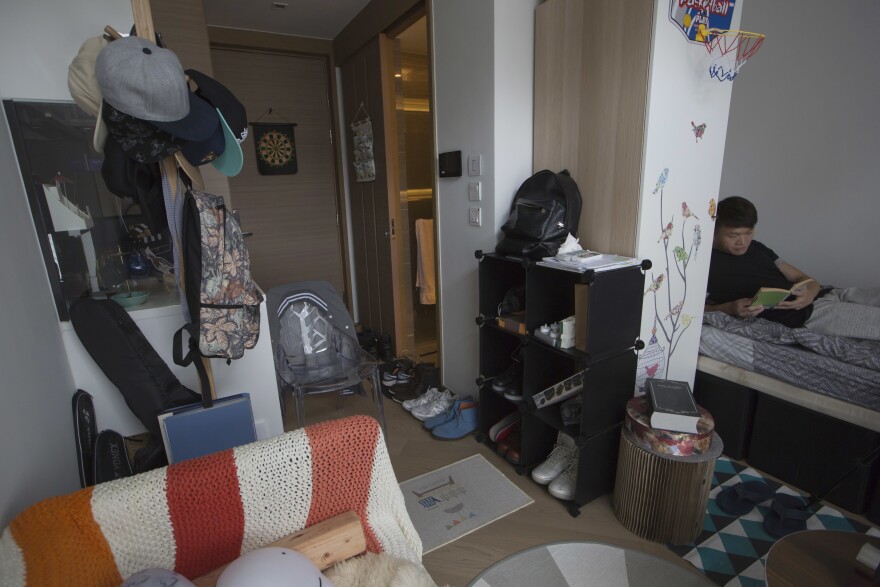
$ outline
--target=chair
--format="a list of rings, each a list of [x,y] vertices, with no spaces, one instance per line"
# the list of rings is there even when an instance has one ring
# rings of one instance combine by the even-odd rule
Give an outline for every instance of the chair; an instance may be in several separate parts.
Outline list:
[[[323,281],[304,281],[273,287],[267,293],[267,306],[279,388],[283,396],[289,390],[294,401],[297,428],[305,426],[304,397],[310,394],[339,392],[341,406],[342,397],[356,393],[366,395],[362,383],[369,382],[382,431],[386,432],[378,363],[374,357],[360,348],[352,319],[339,295],[330,283]]]

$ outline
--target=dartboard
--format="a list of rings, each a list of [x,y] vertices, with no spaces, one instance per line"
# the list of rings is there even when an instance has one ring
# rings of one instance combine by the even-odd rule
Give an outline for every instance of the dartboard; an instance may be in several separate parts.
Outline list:
[[[262,134],[259,139],[257,147],[260,158],[267,164],[274,167],[281,167],[289,163],[294,155],[294,148],[288,136],[276,130],[269,130]]]

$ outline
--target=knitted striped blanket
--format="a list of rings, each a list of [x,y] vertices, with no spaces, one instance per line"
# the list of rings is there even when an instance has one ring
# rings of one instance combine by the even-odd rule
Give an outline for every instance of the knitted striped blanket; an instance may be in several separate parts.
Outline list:
[[[254,549],[351,509],[361,518],[369,552],[382,552],[421,563],[422,544],[407,514],[378,423],[370,417],[358,416],[318,424],[266,440],[41,501],[18,515],[0,537],[0,586],[30,586],[75,585],[79,587],[117,587],[126,577],[146,568],[167,568],[194,579]]]

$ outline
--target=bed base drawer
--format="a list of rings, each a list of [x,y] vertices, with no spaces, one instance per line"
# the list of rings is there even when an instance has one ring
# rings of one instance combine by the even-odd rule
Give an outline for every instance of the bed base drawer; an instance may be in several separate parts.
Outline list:
[[[739,460],[746,459],[748,455],[757,392],[752,389],[707,373],[697,371],[694,388],[695,400],[713,416],[715,423],[715,431],[721,438],[724,444],[724,454],[733,459]]]
[[[880,434],[770,396],[758,393],[748,455],[749,464],[798,488],[813,494],[819,494],[828,490],[832,484],[856,465],[858,461],[880,445]],[[827,496],[827,500],[854,513],[866,513],[877,509],[876,498],[880,458],[851,475],[840,487]]]

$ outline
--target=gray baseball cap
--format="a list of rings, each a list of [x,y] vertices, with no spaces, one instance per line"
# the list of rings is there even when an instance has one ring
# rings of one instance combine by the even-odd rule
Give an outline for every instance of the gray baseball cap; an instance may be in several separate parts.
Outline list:
[[[142,38],[130,36],[111,42],[101,50],[96,59],[95,72],[104,100],[118,110],[139,119],[154,122],[169,122],[184,119],[190,113],[190,93],[182,66],[176,54]]]

